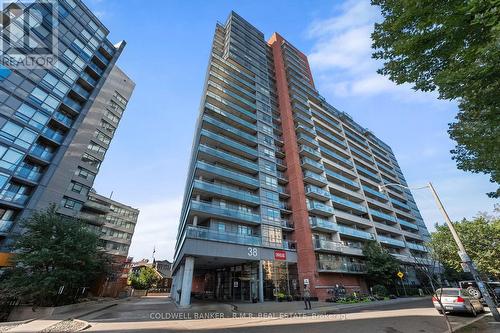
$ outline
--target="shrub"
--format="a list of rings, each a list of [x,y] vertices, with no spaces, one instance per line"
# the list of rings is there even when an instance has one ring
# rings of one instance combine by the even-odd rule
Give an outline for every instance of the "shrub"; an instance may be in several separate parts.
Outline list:
[[[372,293],[377,296],[382,297],[383,297],[387,296],[388,292],[386,287],[382,285],[374,285],[372,288]]]

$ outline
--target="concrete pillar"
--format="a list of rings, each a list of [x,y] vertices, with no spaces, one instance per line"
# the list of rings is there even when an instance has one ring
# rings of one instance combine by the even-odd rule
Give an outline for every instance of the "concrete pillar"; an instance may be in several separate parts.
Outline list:
[[[263,271],[263,262],[261,259],[259,262],[259,283],[258,288],[259,302],[263,303],[264,301],[264,290]]]
[[[178,304],[180,301],[180,296],[178,292],[176,292],[182,288],[183,277],[184,273],[184,264],[181,264],[176,274],[177,279],[175,285],[176,285],[175,290],[175,296],[174,298],[176,303]]]
[[[192,287],[192,283],[194,268],[194,257],[185,257],[184,271],[182,285],[181,297],[179,305],[182,307],[190,307],[190,300]]]
[[[193,218],[193,226],[197,226],[198,218],[198,217],[196,214]]]

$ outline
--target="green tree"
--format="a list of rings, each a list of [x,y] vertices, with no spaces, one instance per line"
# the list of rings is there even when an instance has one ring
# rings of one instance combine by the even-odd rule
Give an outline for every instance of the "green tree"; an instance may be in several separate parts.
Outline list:
[[[372,285],[377,285],[392,286],[397,277],[396,275],[400,268],[400,265],[392,255],[375,242],[367,242],[363,250],[363,254],[365,258],[368,279]]]
[[[13,260],[13,267],[2,282],[0,286],[0,298],[20,297],[27,301],[31,301],[34,305],[45,306],[55,305],[56,300],[59,304],[72,302],[77,291],[82,287],[89,287],[96,277],[106,272],[106,267],[109,262],[107,257],[99,248],[98,244],[99,240],[97,235],[90,231],[83,222],[57,214],[55,205],[46,211],[36,212],[28,219],[23,222],[24,232],[16,238],[14,247],[15,253]],[[64,293],[58,297],[58,290],[64,285]]]
[[[472,220],[463,220],[459,222],[455,222],[454,225],[467,252],[477,266],[479,271],[496,278],[500,278],[500,218],[496,217],[479,216]],[[431,241],[429,244],[439,260],[451,273],[462,271],[458,254],[458,249],[452,237],[451,233],[446,225],[436,225],[436,231],[431,234]]]
[[[153,267],[144,266],[139,269],[139,271],[135,273],[131,273],[130,282],[131,286],[135,289],[141,290],[145,290],[150,289],[153,285],[157,283],[159,279],[158,274]]]
[[[496,0],[453,0],[449,1],[415,0],[396,1],[390,0],[372,0],[372,4],[380,7],[383,18],[382,22],[376,24],[372,37],[374,50],[373,57],[384,61],[384,66],[377,72],[387,76],[397,84],[412,83],[415,90],[430,91],[438,90],[440,99],[457,100],[460,104],[455,123],[450,124],[449,135],[457,143],[451,152],[459,168],[466,171],[489,174],[491,182],[500,183],[500,60],[500,48],[498,44],[500,37],[500,2]],[[489,195],[497,198],[500,194],[500,188]]]

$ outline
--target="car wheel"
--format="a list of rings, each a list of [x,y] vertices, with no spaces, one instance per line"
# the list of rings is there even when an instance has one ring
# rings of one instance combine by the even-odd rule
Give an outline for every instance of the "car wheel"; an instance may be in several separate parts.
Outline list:
[[[480,299],[481,298],[481,294],[480,290],[474,287],[469,287],[466,289],[469,294],[476,299]]]

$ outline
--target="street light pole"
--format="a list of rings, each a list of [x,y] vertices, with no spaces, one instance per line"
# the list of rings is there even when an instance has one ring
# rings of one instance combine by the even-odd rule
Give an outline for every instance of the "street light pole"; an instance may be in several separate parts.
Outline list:
[[[451,220],[448,215],[440,199],[431,182],[429,182],[427,186],[417,188],[417,189],[424,188],[429,188],[435,200],[438,207],[445,219],[445,221],[453,237],[453,238],[459,249],[458,253],[462,261],[467,267],[472,275],[477,285],[495,320],[495,321],[500,322],[500,315],[488,291],[477,270],[475,265],[472,260],[468,255],[465,248],[462,243],[457,232],[456,231]],[[390,186],[397,186],[409,189],[411,188],[397,183],[391,184],[379,185],[379,191],[382,192],[385,187]]]

